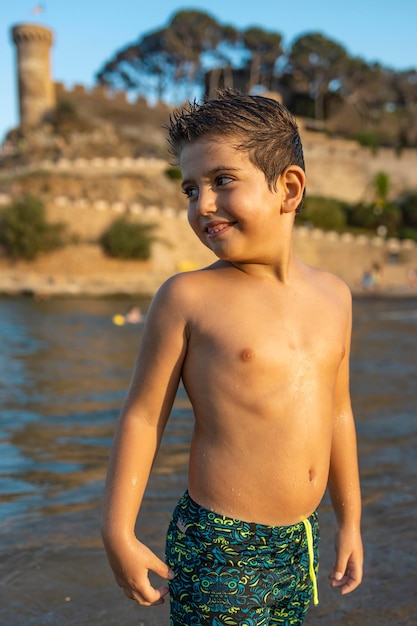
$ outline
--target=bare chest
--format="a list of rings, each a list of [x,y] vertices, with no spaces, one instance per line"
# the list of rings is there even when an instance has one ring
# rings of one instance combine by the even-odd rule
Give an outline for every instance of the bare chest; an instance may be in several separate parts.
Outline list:
[[[344,354],[344,338],[339,326],[331,323],[328,319],[320,319],[303,312],[298,317],[253,307],[252,311],[240,310],[238,314],[227,314],[226,309],[222,318],[207,316],[192,329],[190,341],[194,358],[203,360],[205,369],[220,364],[234,370],[271,372],[274,376],[281,371],[289,372],[307,368],[324,367],[337,368]]]

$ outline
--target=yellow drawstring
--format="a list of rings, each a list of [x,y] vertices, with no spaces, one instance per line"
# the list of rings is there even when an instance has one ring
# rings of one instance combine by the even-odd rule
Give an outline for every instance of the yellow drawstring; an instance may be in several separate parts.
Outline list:
[[[308,549],[309,557],[309,572],[311,580],[313,587],[313,591],[314,605],[317,605],[319,603],[318,592],[317,580],[315,571],[314,566],[314,559],[313,540],[311,522],[307,519],[302,519],[306,532]]]

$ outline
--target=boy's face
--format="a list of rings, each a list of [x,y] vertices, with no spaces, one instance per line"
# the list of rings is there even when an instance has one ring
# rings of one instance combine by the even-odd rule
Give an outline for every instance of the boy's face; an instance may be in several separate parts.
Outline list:
[[[185,146],[180,154],[180,164],[183,176],[182,187],[188,199],[188,216],[190,224],[200,240],[221,259],[237,263],[273,263],[280,247],[280,235],[283,221],[282,204],[284,190],[280,179],[277,185],[277,192],[269,189],[264,173],[252,164],[246,152],[235,148],[230,138],[215,137],[197,141]]]

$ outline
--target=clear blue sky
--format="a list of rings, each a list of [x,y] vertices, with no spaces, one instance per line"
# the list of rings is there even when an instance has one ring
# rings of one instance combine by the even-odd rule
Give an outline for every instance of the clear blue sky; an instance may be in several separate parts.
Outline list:
[[[17,87],[15,73],[15,49],[11,41],[10,28],[17,23],[35,23],[51,27],[56,35],[52,53],[52,71],[54,80],[64,82],[68,88],[78,82],[90,88],[94,83],[94,74],[115,51],[136,40],[146,33],[165,26],[173,14],[181,9],[197,9],[211,14],[219,23],[232,25],[240,29],[255,25],[282,34],[285,45],[289,45],[293,39],[307,32],[319,32],[343,45],[351,55],[360,56],[368,62],[377,61],[383,65],[398,70],[417,68],[417,0],[352,0],[337,2],[333,0],[302,0],[288,1],[254,0],[247,2],[240,0],[198,0],[192,3],[163,0],[107,0],[47,0],[39,2],[45,8],[40,14],[32,13],[38,4],[37,0],[0,0],[0,143],[6,131],[18,123]]]

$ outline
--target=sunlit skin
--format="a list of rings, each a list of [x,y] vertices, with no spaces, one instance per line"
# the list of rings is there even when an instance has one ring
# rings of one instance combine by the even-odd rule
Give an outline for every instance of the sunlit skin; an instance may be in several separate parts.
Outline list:
[[[128,596],[144,606],[162,603],[168,587],[152,588],[148,576],[150,569],[166,579],[172,575],[166,565],[136,538],[134,528],[143,495],[181,377],[193,407],[195,423],[190,452],[188,489],[192,498],[201,505],[229,517],[268,525],[289,525],[309,516],[318,506],[328,484],[338,523],[336,562],[330,575],[331,583],[346,595],[360,584],[362,576],[361,509],[355,431],[349,392],[349,356],[351,325],[351,298],[346,285],[333,275],[307,266],[294,256],[292,246],[294,215],[304,190],[305,174],[297,165],[289,166],[279,177],[276,190],[268,188],[263,172],[254,166],[245,152],[236,149],[228,139],[217,137],[188,144],[181,152],[182,186],[188,200],[189,223],[201,241],[220,258],[207,269],[177,275],[162,285],[150,308],[132,381],[117,427],[107,481],[103,520],[103,538],[116,579]]]

